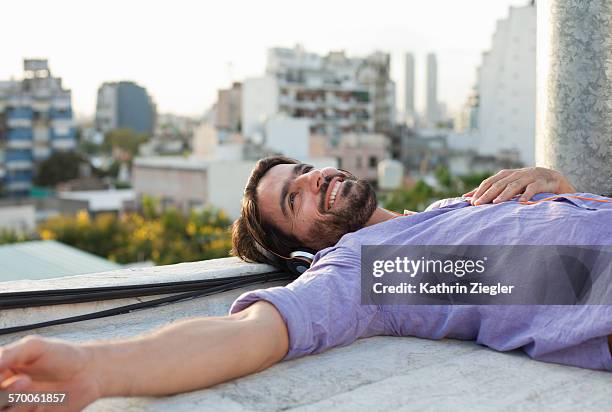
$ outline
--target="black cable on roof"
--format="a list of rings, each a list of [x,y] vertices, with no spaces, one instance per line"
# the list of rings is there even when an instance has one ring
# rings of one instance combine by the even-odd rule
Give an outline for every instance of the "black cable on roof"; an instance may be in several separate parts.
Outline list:
[[[291,280],[296,277],[286,273],[277,272],[249,275],[221,278],[216,279],[217,284],[201,287],[200,290],[187,292],[152,300],[91,313],[26,325],[17,326],[0,329],[0,335],[2,335],[56,325],[71,323],[87,320],[100,318],[122,314],[137,310],[204,296],[208,296],[238,288],[272,281]],[[107,286],[105,289],[112,288]]]
[[[42,290],[36,291],[12,292],[0,293],[0,309],[10,309],[52,305],[67,304],[141,296],[165,294],[197,290],[208,287],[223,285],[233,280],[258,279],[261,274],[253,274],[230,277],[196,280],[146,284],[65,289]],[[270,275],[280,274],[283,272],[266,272],[263,274]]]

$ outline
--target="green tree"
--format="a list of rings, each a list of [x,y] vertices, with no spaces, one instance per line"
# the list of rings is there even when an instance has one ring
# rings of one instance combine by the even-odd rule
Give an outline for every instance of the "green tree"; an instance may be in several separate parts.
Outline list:
[[[84,210],[73,216],[62,216],[51,218],[38,228],[42,239],[55,239],[59,241],[121,263],[151,260],[158,264],[167,264],[223,257],[228,256],[231,246],[230,221],[223,211],[213,208],[208,208],[185,215],[172,208],[160,213],[154,200],[146,197],[143,202],[143,214],[129,213],[118,216],[111,214],[101,214],[92,219]]]
[[[150,220],[155,219],[159,217],[158,211],[160,210],[159,200],[154,197],[148,196],[144,196],[142,199],[142,203],[141,207],[144,218]]]
[[[110,152],[113,148],[117,148],[129,154],[132,159],[138,152],[140,145],[149,139],[148,135],[140,133],[138,133],[132,129],[122,128],[108,132],[105,136],[104,146],[106,150]]]
[[[99,154],[102,150],[102,145],[99,145],[95,143],[88,141],[80,141],[79,144],[78,150],[81,152],[91,155],[95,155]]]
[[[461,181],[462,181],[465,188],[463,193],[467,192],[479,186],[482,181],[494,174],[493,172],[482,172],[480,173],[476,173],[469,175],[460,177]]]
[[[391,210],[395,210],[400,212],[406,209],[414,211],[421,211],[425,209],[427,205],[436,200],[436,194],[433,188],[420,179],[413,187],[409,189],[402,188],[394,191],[383,201],[384,207]]]
[[[453,184],[453,179],[451,174],[448,168],[444,166],[438,166],[435,172],[436,179],[439,184],[443,187],[447,189],[450,189]]]
[[[36,185],[48,187],[53,187],[59,183],[74,179],[79,177],[80,164],[89,162],[80,154],[73,152],[55,152],[48,158],[41,163],[34,181]]]
[[[27,240],[27,236],[18,233],[12,230],[2,229],[0,229],[0,245],[4,244],[8,244],[20,242]]]

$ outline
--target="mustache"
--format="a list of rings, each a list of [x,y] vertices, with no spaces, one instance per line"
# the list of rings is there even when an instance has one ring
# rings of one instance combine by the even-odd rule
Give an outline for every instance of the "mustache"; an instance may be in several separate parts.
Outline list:
[[[342,169],[338,169],[340,173],[336,173],[332,175],[326,176],[323,178],[323,182],[321,185],[321,195],[319,203],[319,208],[320,212],[325,213],[325,202],[326,194],[331,183],[331,181],[337,177],[342,179],[344,181],[358,181],[357,177],[351,173],[347,171]]]

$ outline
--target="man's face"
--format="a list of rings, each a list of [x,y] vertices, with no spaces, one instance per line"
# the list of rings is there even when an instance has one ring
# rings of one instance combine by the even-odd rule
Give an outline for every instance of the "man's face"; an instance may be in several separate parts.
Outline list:
[[[334,168],[315,169],[308,164],[280,164],[270,169],[259,182],[257,189],[258,204],[264,221],[285,233],[292,235],[304,246],[317,250],[334,245],[344,234],[358,230],[364,226],[377,207],[375,192],[367,180],[351,178]]]

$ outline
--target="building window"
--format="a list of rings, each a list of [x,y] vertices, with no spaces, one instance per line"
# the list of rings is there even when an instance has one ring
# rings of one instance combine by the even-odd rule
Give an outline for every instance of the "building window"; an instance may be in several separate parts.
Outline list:
[[[376,156],[370,156],[369,159],[369,167],[371,168],[375,168],[377,165],[378,161]]]
[[[338,157],[336,157],[337,161],[337,165],[339,166],[337,166],[340,170],[342,167],[342,158]]]
[[[356,168],[360,169],[361,167],[362,169],[362,157],[360,156],[359,155],[356,159]]]

